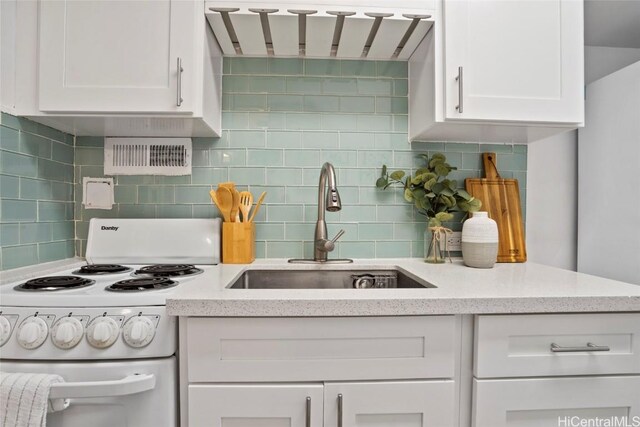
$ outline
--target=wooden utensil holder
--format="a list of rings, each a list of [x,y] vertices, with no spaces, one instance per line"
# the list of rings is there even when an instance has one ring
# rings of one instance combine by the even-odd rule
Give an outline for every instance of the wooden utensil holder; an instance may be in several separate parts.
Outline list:
[[[222,262],[229,264],[245,264],[252,263],[255,259],[255,222],[223,222],[222,237]]]

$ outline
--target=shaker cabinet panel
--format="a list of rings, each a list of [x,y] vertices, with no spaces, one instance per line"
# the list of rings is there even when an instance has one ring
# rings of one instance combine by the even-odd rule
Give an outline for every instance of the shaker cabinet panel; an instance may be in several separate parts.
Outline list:
[[[87,0],[83,1],[63,0],[48,0],[39,2],[39,47],[38,52],[39,74],[38,101],[40,110],[45,112],[148,113],[188,113],[193,111],[193,99],[186,95],[183,102],[179,103],[180,92],[188,93],[192,87],[195,65],[195,25],[197,2],[173,0],[143,0],[125,1]],[[182,72],[178,66],[178,60],[182,65]]]
[[[403,317],[301,318],[261,318],[259,322],[252,318],[187,318],[187,330],[190,338],[187,345],[188,377],[190,382],[253,381],[297,381],[366,380],[433,378],[449,378],[454,376],[455,333],[456,325],[454,316],[407,316]]]
[[[323,420],[323,386],[318,384],[281,385],[189,385],[189,427],[302,427],[306,426],[321,427]]]
[[[526,315],[481,315],[476,318],[475,352],[474,373],[477,378],[620,374],[640,374],[640,313],[598,313],[596,314],[548,314]]]
[[[455,382],[449,381],[416,381],[394,382],[364,383],[325,383],[324,427],[427,427],[431,426],[446,427],[454,425],[455,391]]]
[[[555,0],[543,1],[527,0],[514,2],[494,0],[444,1],[445,55],[445,119],[505,122],[579,123],[583,121],[583,39],[582,2],[570,0]]]
[[[636,376],[626,377],[584,377],[490,380],[474,380],[473,417],[473,427],[519,427],[577,425],[595,425],[596,419],[618,420],[623,425],[629,425],[640,416],[640,377]]]

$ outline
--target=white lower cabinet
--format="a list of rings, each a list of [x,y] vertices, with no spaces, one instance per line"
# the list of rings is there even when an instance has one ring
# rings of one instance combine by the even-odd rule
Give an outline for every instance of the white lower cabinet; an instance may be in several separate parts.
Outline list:
[[[454,425],[454,415],[455,389],[453,381],[406,381],[404,382],[355,383],[330,383],[325,385],[324,392],[324,427],[426,427],[430,426],[441,427]]]
[[[605,377],[587,377],[515,379],[491,380],[474,380],[473,427],[523,427],[546,426],[582,426],[611,425],[630,426],[640,422],[640,376]],[[608,425],[603,420],[612,420]]]
[[[181,382],[182,427],[541,427],[558,427],[580,425],[640,425],[640,382],[639,313],[595,313],[589,314],[483,315],[472,317],[456,316],[358,317],[348,318],[181,318]]]
[[[454,425],[455,386],[453,381],[399,381],[395,382],[352,382],[317,384],[190,385],[188,389],[189,407],[189,426],[196,427],[380,427],[449,427]]]
[[[319,384],[277,385],[267,384],[263,385],[189,385],[189,426],[196,427],[317,427],[322,426],[323,414],[323,386]]]
[[[181,318],[181,376],[189,382],[182,385],[182,427],[457,427],[458,402],[457,398],[456,349],[460,334],[460,322],[454,315],[442,316],[278,318]]]
[[[486,315],[475,317],[475,341],[472,422],[473,427],[615,426],[640,425],[640,348],[638,344],[640,318],[638,313],[596,313],[590,314]]]

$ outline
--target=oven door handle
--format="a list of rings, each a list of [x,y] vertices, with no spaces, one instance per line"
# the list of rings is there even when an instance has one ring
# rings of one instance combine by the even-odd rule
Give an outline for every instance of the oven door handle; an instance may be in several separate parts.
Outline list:
[[[50,387],[49,400],[56,399],[85,398],[124,396],[135,394],[155,389],[156,379],[153,374],[133,374],[119,380],[99,381],[55,383]]]

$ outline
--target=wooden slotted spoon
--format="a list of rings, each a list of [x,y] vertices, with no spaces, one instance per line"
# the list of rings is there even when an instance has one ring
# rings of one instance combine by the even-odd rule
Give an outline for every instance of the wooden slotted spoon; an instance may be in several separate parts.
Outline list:
[[[253,198],[252,193],[247,191],[243,191],[239,193],[239,208],[242,215],[242,222],[249,222],[249,213],[253,204]]]

